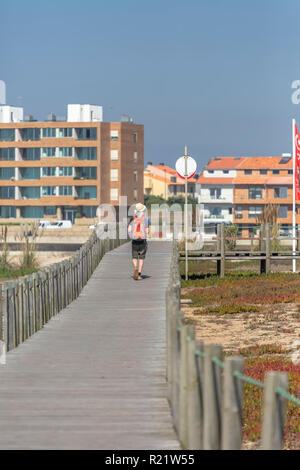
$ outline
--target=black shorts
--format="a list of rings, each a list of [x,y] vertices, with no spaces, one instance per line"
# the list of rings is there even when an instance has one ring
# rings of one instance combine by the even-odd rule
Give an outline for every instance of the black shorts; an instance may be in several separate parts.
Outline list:
[[[145,259],[146,251],[147,253],[147,240],[143,240],[133,240],[132,243],[132,258],[135,259]]]

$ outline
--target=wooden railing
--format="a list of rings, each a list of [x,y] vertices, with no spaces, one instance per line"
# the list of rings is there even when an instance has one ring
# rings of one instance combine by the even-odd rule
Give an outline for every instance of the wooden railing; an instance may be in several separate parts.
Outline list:
[[[113,239],[99,239],[95,231],[87,242],[72,257],[59,263],[51,265],[31,275],[26,276],[12,282],[3,282],[0,287],[1,309],[0,334],[1,342],[1,348],[0,352],[2,363],[5,359],[5,353],[15,348],[39,330],[55,315],[77,298],[105,253],[117,247],[127,240]]]
[[[288,394],[288,373],[271,371],[267,373],[265,383],[255,380],[243,374],[244,360],[242,356],[228,356],[223,361],[223,349],[221,345],[215,344],[206,344],[195,338],[195,327],[185,323],[183,314],[180,308],[180,290],[181,280],[178,263],[178,248],[174,242],[169,282],[166,294],[166,328],[168,397],[171,409],[174,426],[183,449],[195,450],[199,449],[212,450],[236,450],[242,448],[243,383],[247,382],[264,390],[261,449],[281,449],[283,445],[284,426],[286,415],[286,401],[290,400],[296,406],[300,406],[300,399]]]

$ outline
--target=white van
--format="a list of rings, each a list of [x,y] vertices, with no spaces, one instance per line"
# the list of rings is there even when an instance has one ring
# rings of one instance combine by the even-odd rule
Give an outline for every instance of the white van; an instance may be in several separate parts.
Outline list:
[[[51,224],[52,223],[48,220],[40,220],[39,223],[39,228],[49,228],[49,227]]]
[[[49,226],[46,228],[53,228],[51,229],[62,228],[72,228],[72,222],[68,220],[63,220],[61,221],[57,221],[53,223]]]

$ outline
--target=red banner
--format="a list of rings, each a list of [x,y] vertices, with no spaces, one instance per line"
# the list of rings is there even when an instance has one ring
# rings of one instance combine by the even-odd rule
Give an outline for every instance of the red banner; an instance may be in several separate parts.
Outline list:
[[[294,140],[295,144],[295,150],[294,148],[295,155],[295,176],[294,174],[295,180],[295,199],[296,201],[300,201],[300,136],[297,127],[296,123],[295,125],[295,130],[294,128],[295,136]]]

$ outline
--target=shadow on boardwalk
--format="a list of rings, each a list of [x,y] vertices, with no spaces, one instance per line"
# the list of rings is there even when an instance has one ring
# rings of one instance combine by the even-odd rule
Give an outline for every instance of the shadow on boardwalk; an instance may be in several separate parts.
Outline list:
[[[112,252],[107,253],[78,298],[30,339],[8,354],[6,366],[0,366],[0,449],[178,449],[179,445],[172,427],[170,413],[166,397],[167,391],[165,379],[165,289],[167,285],[171,253],[171,244],[167,242],[151,242],[145,265],[145,280],[133,281],[129,243]]]

